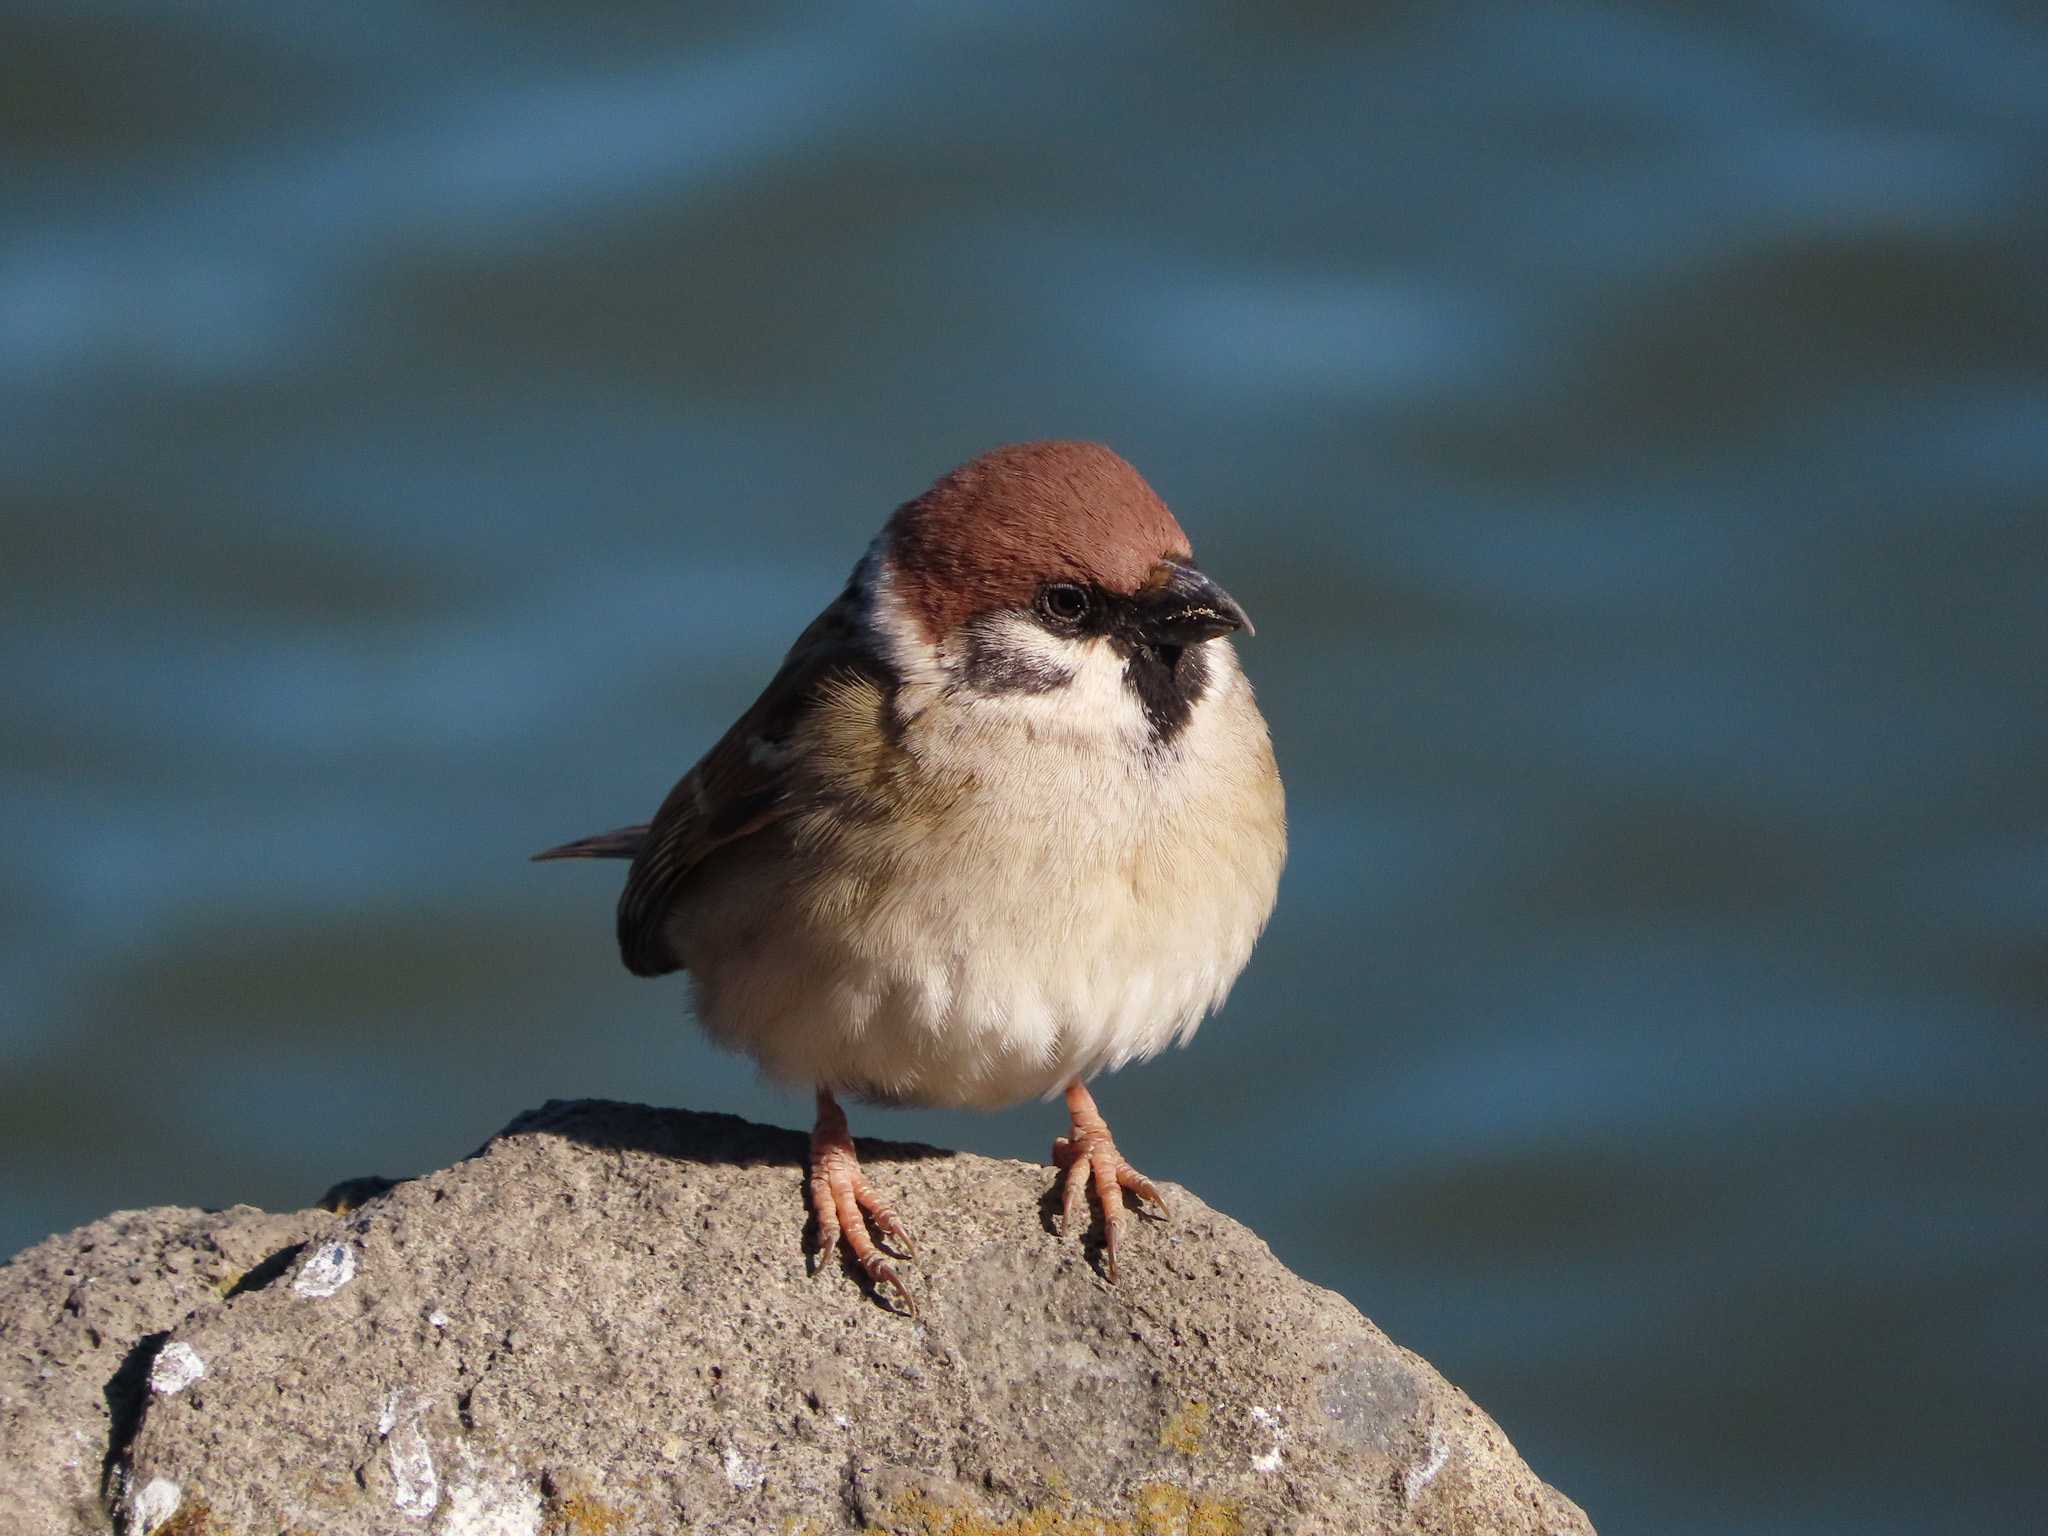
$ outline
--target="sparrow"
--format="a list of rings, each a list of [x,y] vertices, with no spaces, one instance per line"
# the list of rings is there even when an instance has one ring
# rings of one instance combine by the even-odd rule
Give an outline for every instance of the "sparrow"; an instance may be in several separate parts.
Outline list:
[[[630,859],[616,919],[621,958],[635,976],[688,973],[697,1018],[715,1041],[751,1055],[772,1078],[816,1089],[807,1189],[820,1271],[843,1243],[882,1302],[914,1316],[914,1297],[869,1229],[899,1261],[916,1254],[903,1221],[863,1175],[839,1098],[903,1105],[995,1108],[1063,1092],[1071,1126],[1053,1145],[1067,1233],[1075,1230],[1090,1189],[1101,1211],[1103,1273],[1115,1282],[1127,1192],[1164,1217],[1160,1191],[1122,1157],[1087,1081],[1189,1039],[1238,978],[1274,906],[1286,845],[1283,791],[1268,734],[1230,637],[1254,632],[1245,611],[1197,565],[1183,528],[1138,471],[1106,446],[1046,440],[1000,447],[954,469],[891,515],[838,596],[796,641],[763,693],[671,790],[651,820],[548,849],[536,859]]]

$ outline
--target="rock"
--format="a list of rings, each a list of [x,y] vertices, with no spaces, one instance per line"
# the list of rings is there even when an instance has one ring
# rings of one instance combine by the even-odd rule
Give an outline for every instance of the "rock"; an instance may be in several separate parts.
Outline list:
[[[200,1379],[187,1345],[166,1345],[167,1334],[203,1308],[218,1310],[238,1288],[256,1288],[283,1273],[298,1244],[333,1220],[320,1210],[278,1216],[241,1205],[218,1213],[179,1208],[122,1212],[28,1249],[0,1270],[0,1464],[8,1468],[8,1491],[0,1508],[0,1529],[53,1533],[105,1533],[110,1529],[107,1508],[123,1455],[151,1393],[172,1394]]]
[[[1080,1245],[1052,1236],[1049,1169],[908,1145],[863,1141],[862,1158],[919,1238],[917,1321],[891,1314],[846,1273],[807,1278],[800,1248],[804,1137],[724,1117],[591,1102],[551,1105],[521,1118],[468,1162],[382,1190],[348,1215],[161,1212],[118,1217],[38,1246],[0,1272],[0,1412],[17,1481],[28,1472],[27,1530],[107,1531],[100,1463],[128,1531],[166,1536],[422,1532],[424,1536],[624,1536],[637,1532],[914,1533],[918,1536],[1223,1536],[1227,1533],[1591,1533],[1584,1514],[1528,1471],[1493,1423],[1424,1361],[1392,1343],[1343,1300],[1288,1273],[1253,1234],[1173,1188],[1173,1222],[1138,1221],[1113,1289]],[[60,1315],[78,1287],[106,1319],[89,1350]],[[273,1257],[235,1284],[243,1256]]]

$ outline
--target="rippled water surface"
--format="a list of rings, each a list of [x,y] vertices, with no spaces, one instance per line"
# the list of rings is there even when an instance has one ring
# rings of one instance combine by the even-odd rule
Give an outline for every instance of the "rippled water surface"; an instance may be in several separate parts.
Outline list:
[[[894,503],[978,448],[1024,435],[1098,436],[1140,463],[1261,627],[1246,649],[1289,779],[1295,848],[1275,923],[1229,1009],[1187,1050],[1099,1085],[1120,1140],[1150,1172],[1187,1183],[1443,1367],[1610,1533],[2027,1529],[2042,1507],[2048,1158],[2048,600],[2048,34],[2027,6],[1391,6],[1344,25],[1299,8],[893,8],[27,4],[0,20],[0,635],[2,1253],[123,1204],[303,1203],[339,1176],[443,1165],[546,1096],[619,1095],[801,1122],[809,1110],[697,1038],[676,987],[632,982],[609,938],[615,870],[528,867],[533,847],[643,815],[761,683]],[[865,1112],[857,1128],[1039,1157],[1060,1117],[1035,1105],[995,1117]]]

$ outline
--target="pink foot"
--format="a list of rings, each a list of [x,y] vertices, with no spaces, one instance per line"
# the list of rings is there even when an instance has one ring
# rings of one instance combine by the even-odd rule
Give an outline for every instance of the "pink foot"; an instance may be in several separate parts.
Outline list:
[[[1127,1189],[1164,1219],[1170,1214],[1163,1196],[1151,1182],[1124,1159],[1114,1144],[1107,1124],[1084,1085],[1078,1079],[1065,1091],[1072,1124],[1072,1134],[1055,1139],[1051,1158],[1062,1171],[1062,1234],[1075,1233],[1086,1194],[1091,1185],[1103,1216],[1103,1260],[1105,1275],[1114,1284],[1117,1278],[1117,1257],[1121,1244],[1124,1213],[1122,1193]]]
[[[818,1111],[810,1146],[808,1196],[817,1225],[817,1241],[813,1256],[813,1274],[821,1272],[831,1261],[843,1236],[848,1251],[883,1301],[914,1318],[917,1312],[913,1296],[868,1233],[869,1219],[903,1258],[915,1258],[914,1247],[900,1219],[863,1176],[844,1113],[826,1088],[818,1089]]]

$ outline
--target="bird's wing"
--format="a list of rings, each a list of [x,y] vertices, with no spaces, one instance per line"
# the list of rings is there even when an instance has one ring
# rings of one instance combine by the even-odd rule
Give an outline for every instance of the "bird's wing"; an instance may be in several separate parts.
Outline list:
[[[878,666],[869,647],[863,642],[850,589],[804,631],[761,696],[671,790],[650,825],[634,859],[618,908],[618,935],[624,964],[637,975],[656,976],[680,968],[665,932],[668,913],[682,882],[712,851],[757,832],[793,811],[790,741],[828,689],[849,675],[873,676]]]

